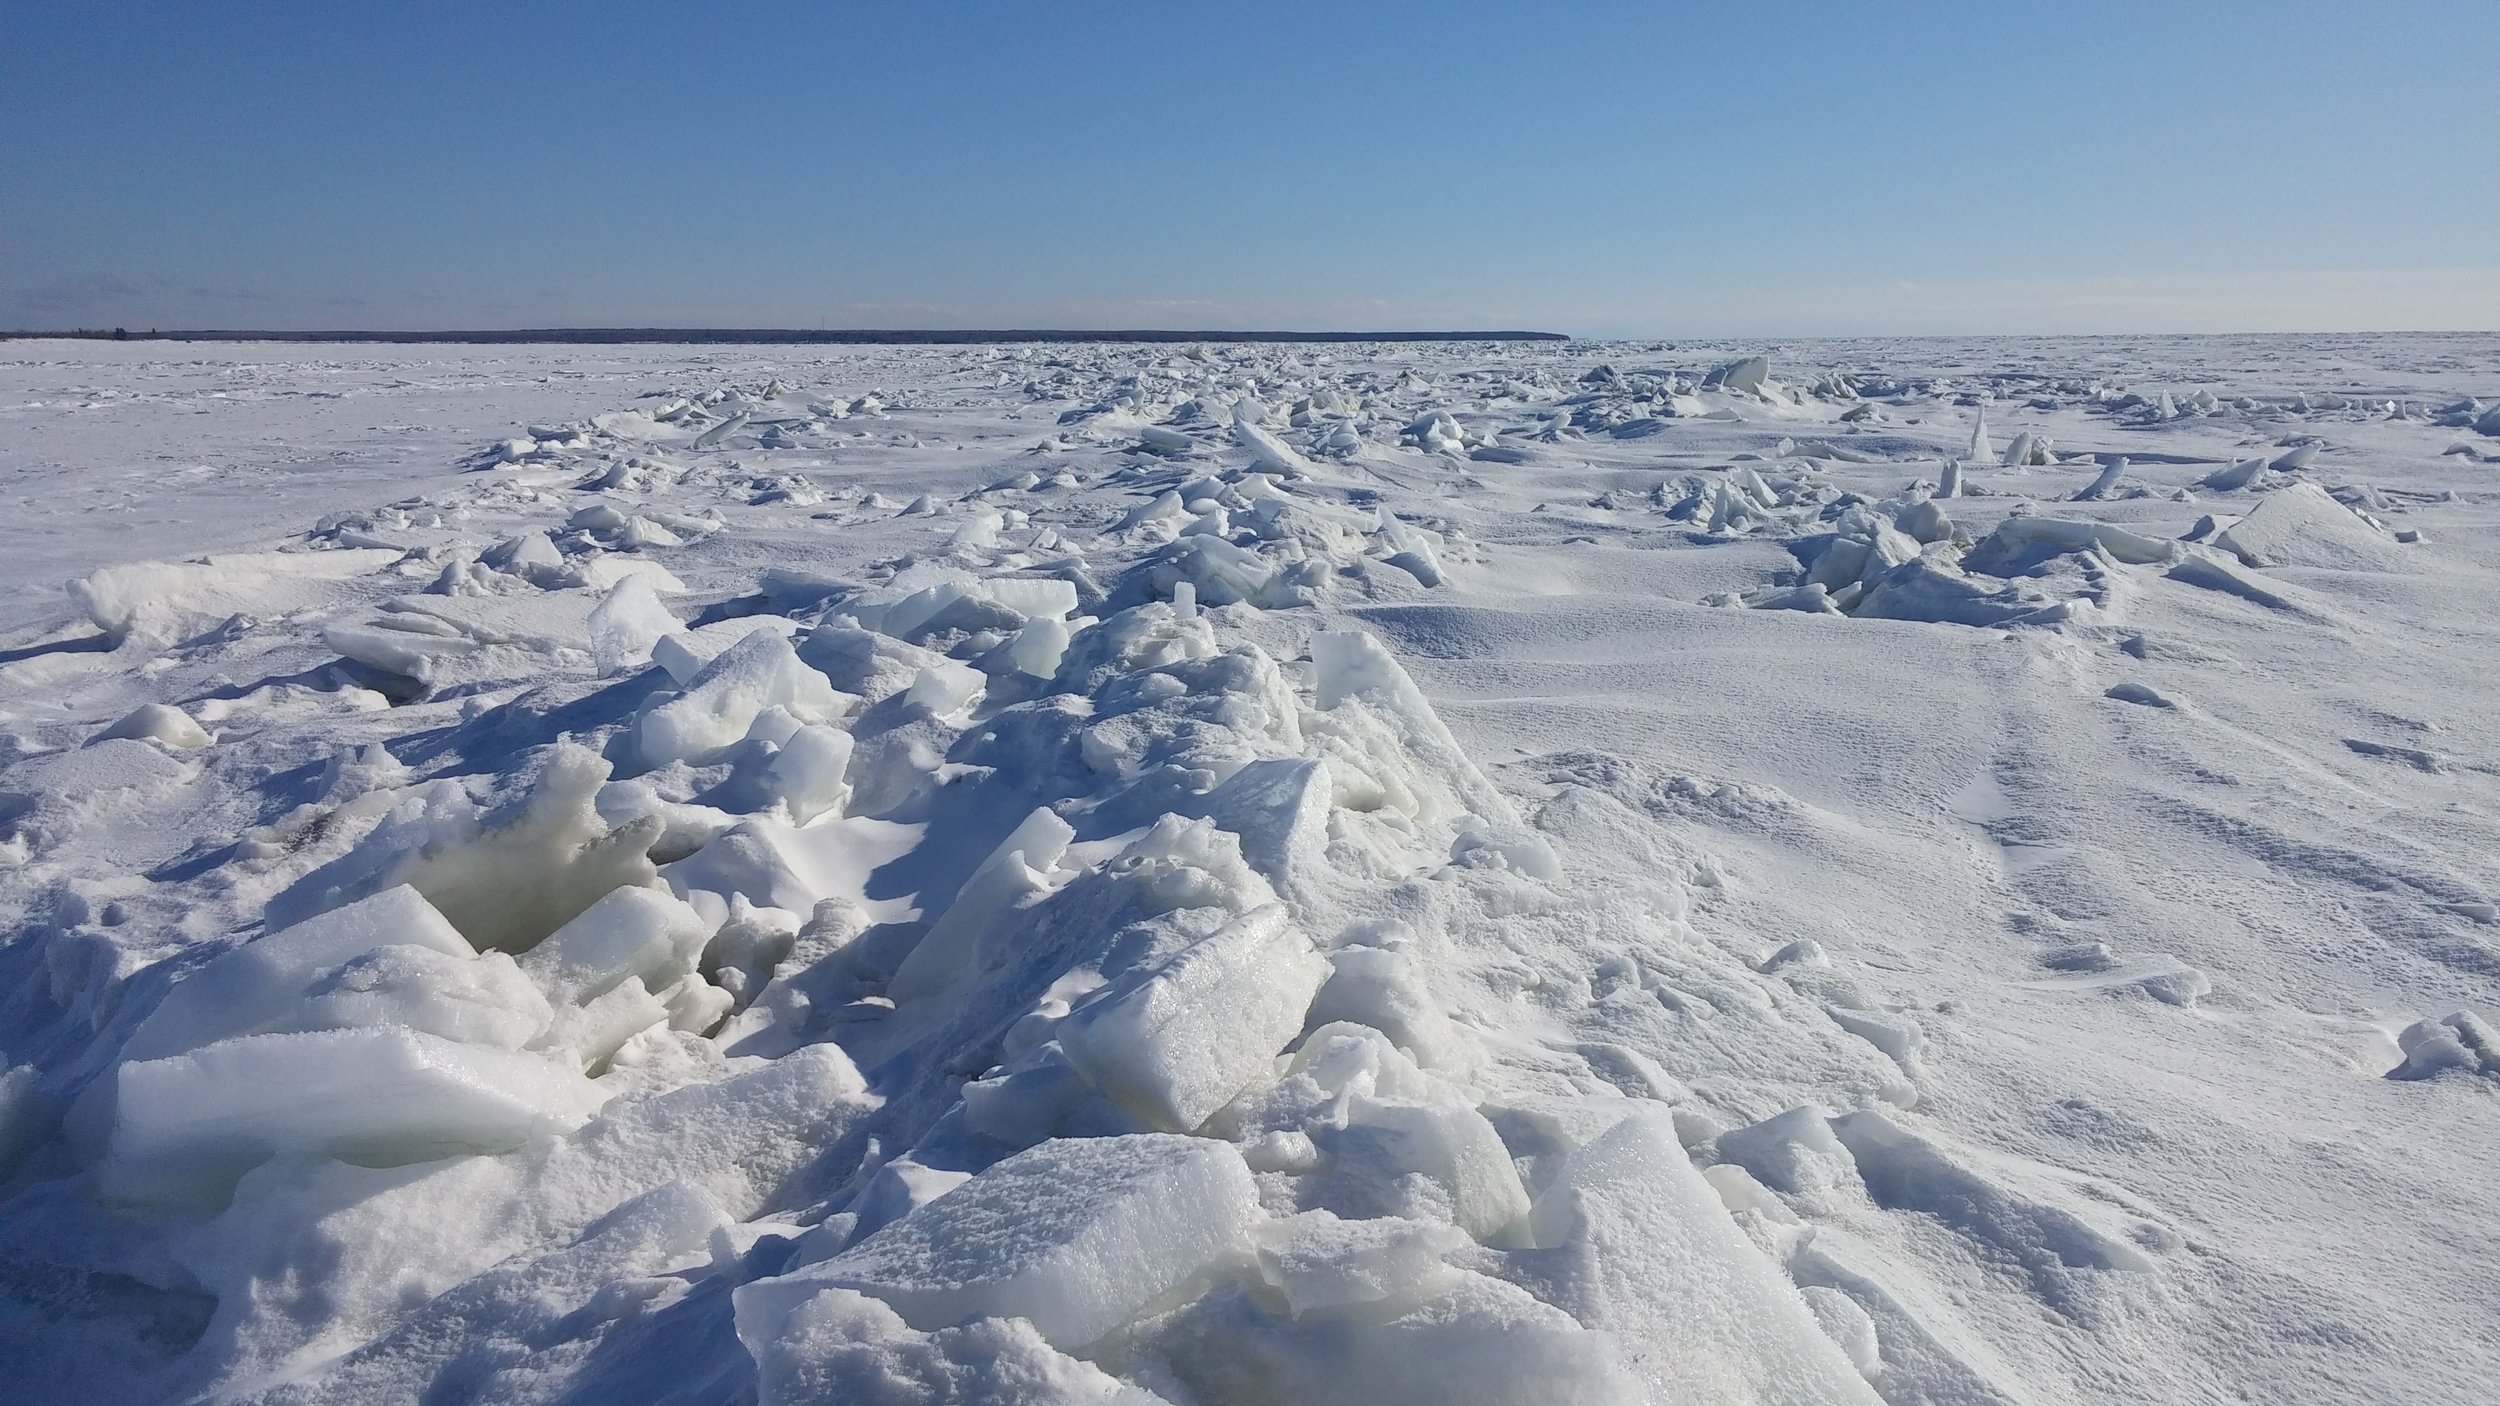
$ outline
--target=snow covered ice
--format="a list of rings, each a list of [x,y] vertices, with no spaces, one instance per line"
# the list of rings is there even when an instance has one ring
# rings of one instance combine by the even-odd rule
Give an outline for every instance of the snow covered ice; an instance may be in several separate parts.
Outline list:
[[[2052,1403],[2479,1399],[2500,1371],[2500,782],[2488,706],[2500,645],[2500,340],[2421,335],[1942,342],[447,349],[10,343],[0,361],[0,485],[15,528],[0,591],[0,1394],[31,1401],[857,1403]],[[249,476],[271,456],[324,465],[265,495]],[[151,530],[111,530],[143,484]]]

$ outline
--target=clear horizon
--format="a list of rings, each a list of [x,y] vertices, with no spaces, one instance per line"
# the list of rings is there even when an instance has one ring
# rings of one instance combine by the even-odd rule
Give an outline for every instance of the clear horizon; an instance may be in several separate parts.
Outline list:
[[[2500,122],[2488,9],[2440,0],[2375,5],[2366,24],[2323,4],[2211,5],[2186,13],[2130,0],[2070,14],[1952,3],[1895,13],[1816,3],[1753,11],[1603,4],[1532,20],[1493,4],[1278,6],[1214,18],[1140,5],[1090,6],[1080,17],[983,2],[907,10],[783,6],[693,26],[665,7],[418,5],[384,15],[278,5],[13,7],[0,87],[9,202],[0,211],[0,327],[482,330],[547,327],[1524,329],[1595,339],[2495,329],[2500,319],[2500,197],[2484,144]]]

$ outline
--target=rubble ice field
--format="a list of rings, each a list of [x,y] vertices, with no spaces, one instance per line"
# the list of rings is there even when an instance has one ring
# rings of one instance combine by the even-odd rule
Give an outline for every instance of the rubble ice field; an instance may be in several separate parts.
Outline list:
[[[0,1395],[26,1402],[1126,1403],[1200,1406],[2468,1401],[2500,1372],[2500,337],[2426,336],[1842,343],[637,349],[14,343],[0,350]]]

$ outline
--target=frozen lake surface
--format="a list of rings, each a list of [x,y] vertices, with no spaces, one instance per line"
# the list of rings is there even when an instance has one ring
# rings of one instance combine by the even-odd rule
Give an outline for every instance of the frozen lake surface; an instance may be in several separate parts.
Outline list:
[[[0,343],[0,1359],[26,1400],[349,1402],[2123,1402],[2473,1400],[2500,1374],[2500,411],[2500,335],[1376,346],[567,347]]]

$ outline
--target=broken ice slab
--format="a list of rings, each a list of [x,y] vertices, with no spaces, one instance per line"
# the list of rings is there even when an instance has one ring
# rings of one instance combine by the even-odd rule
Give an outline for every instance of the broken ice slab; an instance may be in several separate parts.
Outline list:
[[[920,1331],[939,1330],[978,1316],[1026,1318],[1054,1347],[1077,1348],[1098,1340],[1240,1242],[1261,1215],[1254,1183],[1237,1150],[1227,1143],[1172,1135],[1143,1135],[1053,1140],[1009,1158],[830,1260],[742,1287],[734,1294],[741,1337],[753,1342],[818,1292],[847,1288],[884,1302]]]
[[[1187,1132],[1271,1071],[1275,1056],[1300,1033],[1310,1002],[1331,969],[1276,904],[1254,910],[1162,963],[1078,1007],[1059,1028],[1059,1038],[1071,1062],[1095,1085],[1123,1107],[1168,1130]]]
[[[463,1154],[508,1151],[539,1135],[567,1131],[595,1115],[605,1097],[599,1087],[567,1067],[532,1054],[461,1044],[400,1027],[243,1036],[168,1058],[120,1066],[115,1119],[98,1186],[107,1200],[141,1202],[221,1202],[244,1171],[286,1153],[324,1155],[369,1166],[405,1165]]]

